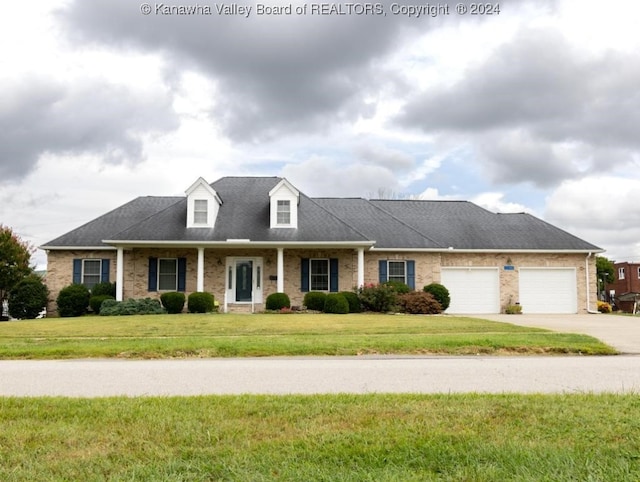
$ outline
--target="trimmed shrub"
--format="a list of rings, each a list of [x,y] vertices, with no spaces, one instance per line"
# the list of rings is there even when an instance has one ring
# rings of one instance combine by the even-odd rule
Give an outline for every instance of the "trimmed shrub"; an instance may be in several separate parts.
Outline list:
[[[402,282],[398,281],[386,281],[384,284],[393,288],[396,293],[399,294],[405,294],[410,292],[413,291],[408,285]]]
[[[108,282],[103,282],[95,284],[91,290],[91,296],[110,296],[115,299],[116,295],[116,284]]]
[[[597,301],[597,310],[602,313],[611,313],[612,309],[611,305],[607,302],[601,301]]]
[[[184,293],[178,292],[167,292],[162,294],[160,298],[162,304],[169,314],[177,314],[182,312],[186,299]]]
[[[95,295],[90,297],[89,304],[90,308],[94,313],[99,314],[100,312],[101,306],[104,301],[108,299],[114,300],[115,297],[108,295]]]
[[[392,287],[384,283],[382,284],[374,285],[372,284],[366,285],[358,289],[358,296],[362,305],[365,310],[379,312],[388,312],[397,310],[398,299],[398,295],[393,287]]]
[[[443,311],[440,303],[436,300],[434,296],[426,292],[415,291],[405,294],[399,295],[399,303],[402,311],[411,314],[438,314]]]
[[[505,307],[505,314],[522,314],[522,306],[519,304],[510,304]]]
[[[432,283],[423,287],[423,291],[431,294],[440,304],[443,312],[450,306],[450,294],[447,288],[441,284],[437,283]]]
[[[110,299],[103,300],[100,310],[100,316],[118,316],[133,315],[156,314],[161,314],[166,313],[159,300],[150,298],[143,299],[130,299],[120,302]]]
[[[360,313],[362,310],[361,304],[357,294],[351,291],[345,291],[339,293],[347,300],[349,307],[349,313]]]
[[[324,313],[345,314],[349,313],[349,304],[346,298],[340,293],[331,293],[326,295],[324,307]]]
[[[291,304],[289,296],[285,293],[276,292],[271,294],[267,297],[265,306],[267,310],[280,310],[283,308],[290,308]]]
[[[84,285],[78,284],[72,284],[62,289],[59,294],[56,301],[58,308],[58,312],[61,317],[70,317],[81,316],[86,313],[89,302],[90,296],[89,290]]]
[[[20,319],[34,319],[45,309],[48,299],[48,289],[39,276],[33,275],[25,278],[20,281],[13,287],[9,293],[9,312],[12,317]]]
[[[190,294],[187,301],[188,311],[191,313],[208,313],[214,311],[215,304],[215,300],[213,294],[206,292],[195,292]]]
[[[325,301],[327,294],[323,292],[307,292],[304,297],[303,303],[309,310],[320,311],[324,310]]]

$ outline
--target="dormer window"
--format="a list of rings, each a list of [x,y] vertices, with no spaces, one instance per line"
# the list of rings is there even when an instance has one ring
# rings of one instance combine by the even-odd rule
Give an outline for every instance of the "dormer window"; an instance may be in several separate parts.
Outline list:
[[[208,200],[194,200],[194,224],[207,224],[208,220]]]
[[[291,204],[289,200],[277,200],[277,224],[280,225],[287,225],[287,226],[291,224]]]
[[[298,209],[300,198],[299,191],[284,178],[269,192],[270,202],[270,228],[298,228]]]
[[[187,213],[186,220],[187,228],[214,228],[216,220],[222,201],[216,192],[203,178],[199,178],[186,192],[187,198]]]

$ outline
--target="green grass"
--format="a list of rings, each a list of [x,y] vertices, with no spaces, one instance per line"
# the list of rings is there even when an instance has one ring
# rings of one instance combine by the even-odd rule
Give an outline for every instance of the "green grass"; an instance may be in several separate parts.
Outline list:
[[[587,335],[566,334],[466,317],[362,314],[340,315],[287,314],[239,315],[211,315],[182,314],[114,317],[53,318],[41,320],[0,323],[0,359],[40,359],[106,357],[135,358],[208,357],[399,354],[615,354],[614,349]]]
[[[87,481],[271,481],[539,481],[640,481],[640,398],[636,395],[385,395],[263,396],[75,399],[53,398],[0,398],[0,478],[3,482],[80,480]]]

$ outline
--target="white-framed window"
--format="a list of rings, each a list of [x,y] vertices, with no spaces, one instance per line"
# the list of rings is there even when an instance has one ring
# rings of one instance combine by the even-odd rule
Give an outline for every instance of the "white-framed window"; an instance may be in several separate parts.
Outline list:
[[[329,259],[310,259],[309,271],[310,279],[309,287],[311,291],[329,291],[330,287],[329,275],[330,273],[330,266]]]
[[[620,280],[624,280],[625,278],[625,269],[624,267],[620,267],[618,270],[618,279]]]
[[[175,258],[160,258],[158,261],[158,289],[162,291],[177,291],[178,285],[178,260]]]
[[[287,225],[291,224],[291,204],[289,200],[277,200],[277,225]]]
[[[90,290],[97,284],[101,282],[102,263],[102,259],[82,259],[82,283],[86,288]]]
[[[194,224],[207,224],[208,220],[208,200],[203,200],[198,199],[194,201]]]
[[[637,268],[638,275],[638,279],[640,279],[640,267]]]
[[[388,281],[395,281],[407,284],[406,269],[406,261],[394,261],[388,260],[388,268],[387,272],[388,276]]]

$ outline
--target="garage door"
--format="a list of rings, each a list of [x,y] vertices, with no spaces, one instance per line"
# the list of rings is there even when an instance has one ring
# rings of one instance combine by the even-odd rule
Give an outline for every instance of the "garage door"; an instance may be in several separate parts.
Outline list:
[[[560,268],[556,269],[542,268],[538,269],[532,268],[519,268],[519,290],[520,302],[523,308],[523,313],[577,313],[576,269],[572,268]]]
[[[497,268],[443,268],[441,274],[441,282],[450,291],[451,303],[446,312],[451,313],[469,314],[474,313],[499,313],[500,309],[499,296],[499,274]]]

